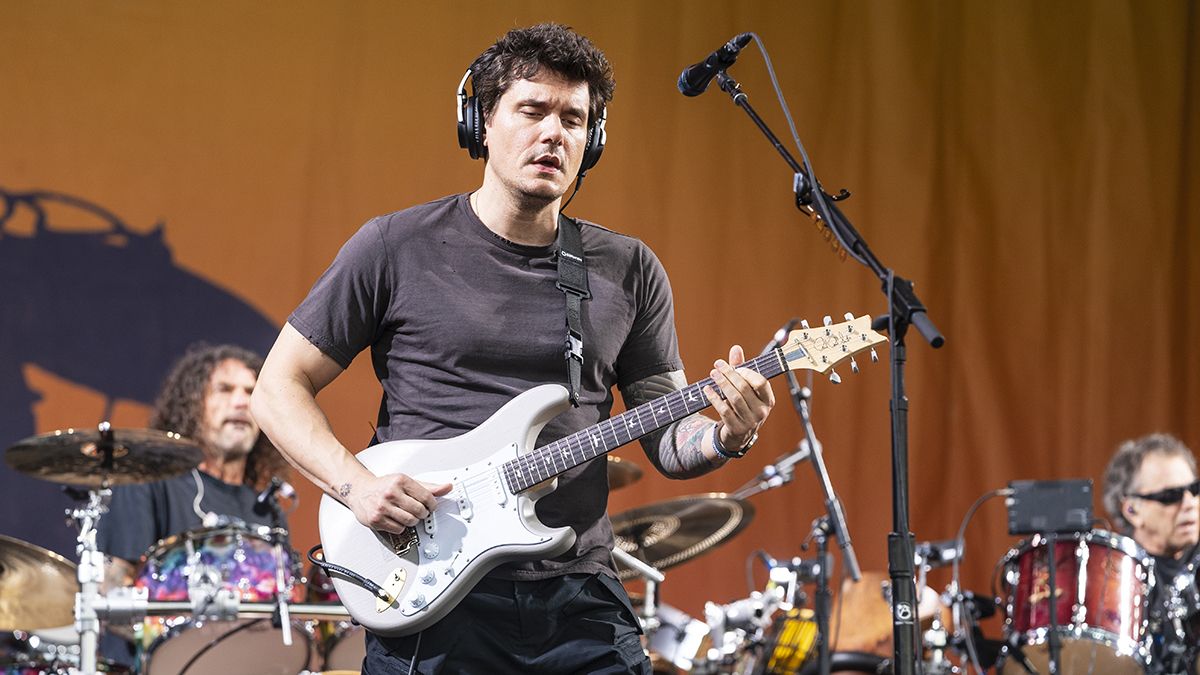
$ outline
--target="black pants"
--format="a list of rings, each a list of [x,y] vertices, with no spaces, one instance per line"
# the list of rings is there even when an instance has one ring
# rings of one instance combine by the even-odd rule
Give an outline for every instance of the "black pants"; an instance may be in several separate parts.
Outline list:
[[[367,633],[362,675],[402,675],[408,673],[415,653],[416,666],[412,672],[426,674],[474,674],[519,673],[523,675],[593,673],[651,673],[651,669],[640,640],[640,628],[624,589],[616,579],[602,575],[577,574],[540,581],[508,581],[484,578],[445,618],[416,635],[392,639]]]

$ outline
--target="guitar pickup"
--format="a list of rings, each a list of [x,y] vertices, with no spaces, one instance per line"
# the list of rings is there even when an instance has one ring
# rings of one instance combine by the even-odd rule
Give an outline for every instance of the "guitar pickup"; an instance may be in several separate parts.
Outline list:
[[[460,515],[464,520],[469,521],[473,518],[473,508],[466,489],[464,485],[460,485],[457,490],[456,500]]]

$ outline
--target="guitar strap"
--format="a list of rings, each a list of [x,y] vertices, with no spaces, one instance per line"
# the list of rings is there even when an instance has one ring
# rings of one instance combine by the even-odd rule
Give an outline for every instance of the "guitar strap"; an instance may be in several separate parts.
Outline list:
[[[578,407],[579,403],[583,357],[582,301],[591,297],[579,225],[572,219],[560,214],[557,240],[559,245],[557,286],[565,295],[566,307],[567,336],[564,355],[567,362],[570,399],[573,406]]]

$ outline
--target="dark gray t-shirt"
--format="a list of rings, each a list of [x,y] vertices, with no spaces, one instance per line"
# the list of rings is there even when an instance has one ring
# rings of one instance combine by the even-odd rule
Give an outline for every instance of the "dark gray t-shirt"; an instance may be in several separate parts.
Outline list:
[[[148,484],[115,487],[107,514],[101,517],[97,530],[97,545],[101,552],[136,563],[158,540],[204,526],[193,505],[198,492],[193,471],[173,478]],[[257,492],[248,486],[228,484],[202,471],[197,471],[204,489],[199,506],[200,511],[239,520],[250,526],[286,527],[286,522],[269,507],[256,504]]]
[[[450,438],[478,426],[510,399],[538,384],[566,384],[566,303],[557,286],[557,246],[535,247],[514,244],[489,231],[470,208],[466,195],[455,195],[369,221],[349,240],[289,320],[290,325],[344,368],[363,349],[370,348],[373,367],[383,389],[376,434],[377,441]],[[584,358],[580,405],[549,421],[538,441],[539,446],[610,417],[613,384],[623,386],[652,375],[681,369],[669,283],[661,264],[644,243],[585,221],[579,220],[592,298],[583,302]],[[559,489],[538,502],[538,517],[550,526],[571,525],[578,537],[574,548],[553,561],[531,561],[506,565],[496,573],[509,578],[532,579],[574,572],[611,572],[612,529],[605,515],[608,489],[605,462],[597,459],[560,475]]]

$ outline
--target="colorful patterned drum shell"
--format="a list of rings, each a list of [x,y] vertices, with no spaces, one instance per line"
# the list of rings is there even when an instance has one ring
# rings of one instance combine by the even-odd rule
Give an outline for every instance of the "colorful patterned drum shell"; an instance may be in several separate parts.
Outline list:
[[[159,541],[143,558],[135,583],[136,587],[147,588],[149,600],[188,601],[188,581],[193,575],[206,571],[216,571],[220,576],[222,588],[233,589],[242,601],[269,602],[275,600],[277,588],[277,569],[282,565],[285,591],[292,601],[300,601],[304,589],[296,583],[298,567],[297,557],[287,544],[287,532],[281,529],[264,527],[251,530],[241,525],[193,530]]]
[[[134,585],[146,589],[150,601],[187,601],[189,582],[208,577],[221,589],[230,589],[244,602],[275,602],[278,588],[277,575],[283,574],[282,590],[291,602],[301,602],[305,588],[297,582],[299,566],[297,556],[287,544],[287,531],[275,528],[229,525],[190,531],[161,540],[143,557]],[[205,652],[195,665],[188,667],[188,672],[200,673],[233,672],[226,667],[237,661],[238,651],[249,648],[265,664],[278,663],[295,673],[308,667],[311,651],[311,641],[302,622],[293,622],[294,646],[283,646],[281,631],[261,622],[194,621],[189,617],[150,617],[134,627],[134,642],[141,647],[146,665],[143,672],[155,675],[170,673],[183,666],[202,648]],[[207,647],[208,640],[217,638],[219,642]]]

